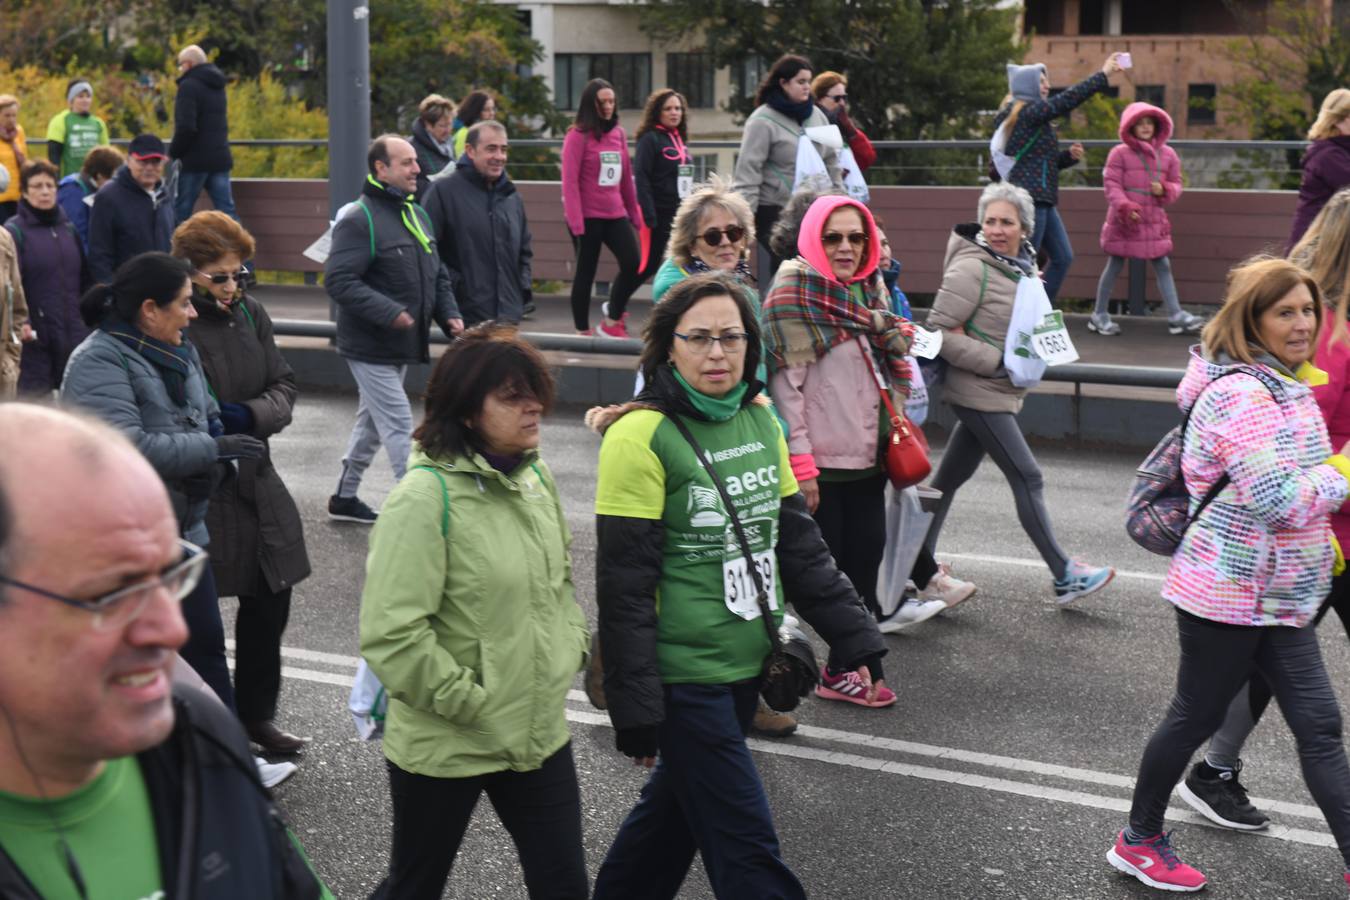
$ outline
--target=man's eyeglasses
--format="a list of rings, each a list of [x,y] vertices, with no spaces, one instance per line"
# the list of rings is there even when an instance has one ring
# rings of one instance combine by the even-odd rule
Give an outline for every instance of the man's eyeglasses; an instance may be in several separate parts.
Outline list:
[[[208,280],[214,285],[223,285],[229,281],[233,281],[238,285],[247,285],[250,283],[251,273],[246,269],[241,269],[235,272],[225,273],[208,273],[197,270],[198,275]]]
[[[830,232],[823,235],[822,241],[825,247],[834,247],[839,245],[845,240],[855,248],[859,248],[866,244],[869,239],[867,234],[862,232],[854,232],[846,235],[835,232]]]
[[[203,549],[181,538],[178,543],[182,553],[181,559],[155,576],[88,600],[75,599],[0,575],[0,583],[78,608],[93,614],[93,626],[95,630],[112,630],[134,621],[142,612],[152,597],[160,590],[167,592],[173,600],[180,602],[194,590],[200,581],[209,559],[208,553]]]
[[[724,235],[730,244],[735,244],[741,241],[746,233],[745,229],[739,226],[733,225],[723,229],[710,228],[699,236],[711,247],[715,247],[720,244]]]
[[[708,354],[714,343],[719,343],[723,351],[728,354],[734,354],[745,350],[748,344],[749,334],[742,332],[729,332],[716,336],[703,332],[695,332],[691,334],[684,334],[675,332],[674,336],[683,340],[690,351],[698,355]]]

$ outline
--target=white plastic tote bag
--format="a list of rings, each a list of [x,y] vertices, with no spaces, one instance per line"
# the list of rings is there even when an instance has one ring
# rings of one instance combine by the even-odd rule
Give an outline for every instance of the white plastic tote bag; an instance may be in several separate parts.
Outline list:
[[[388,705],[388,696],[382,684],[370,668],[365,659],[360,659],[349,698],[348,707],[361,740],[370,740],[382,736]]]
[[[911,487],[897,491],[888,483],[885,490],[886,542],[877,585],[877,598],[883,617],[891,616],[901,605],[906,584],[933,517],[932,513],[923,511],[917,487]]]
[[[843,180],[844,188],[848,195],[859,202],[866,204],[870,198],[870,191],[864,179],[852,150],[848,146],[837,151],[839,164],[843,172]]]
[[[905,357],[910,366],[910,392],[904,403],[906,415],[914,425],[919,426],[923,424],[926,419],[929,405],[929,397],[923,374],[917,358],[913,356]]]
[[[1004,366],[1013,384],[1021,388],[1029,388],[1038,384],[1044,374],[1046,363],[1036,352],[1033,342],[1033,337],[1037,328],[1053,310],[1041,280],[1037,277],[1025,276],[1018,280],[1013,312],[1005,339],[1004,356]]]
[[[842,138],[836,126],[816,126],[806,129],[799,138],[793,187],[794,193],[804,184],[808,184],[818,189],[828,188],[831,184],[828,169],[815,145],[817,142],[836,149],[843,146]]]

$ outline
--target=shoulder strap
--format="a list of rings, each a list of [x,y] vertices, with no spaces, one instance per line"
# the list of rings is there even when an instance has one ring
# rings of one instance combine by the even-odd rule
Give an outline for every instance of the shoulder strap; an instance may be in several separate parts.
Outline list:
[[[777,630],[774,626],[762,575],[754,560],[750,545],[733,503],[707,455],[679,416],[672,413],[663,413],[674,425],[692,449],[696,457],[708,474],[721,499],[734,530],[747,567],[751,574],[757,589],[757,603],[773,650],[776,654],[782,651],[782,645]]]
[[[427,465],[420,465],[413,468],[428,471],[435,475],[440,483],[444,503],[441,526],[441,533],[443,538],[448,538],[450,521],[450,503],[447,484],[443,473],[435,467]]]
[[[1232,481],[1226,469],[1206,492],[1189,521],[1196,521],[1205,508],[1213,502],[1222,491]],[[1253,378],[1257,377],[1241,370],[1233,370],[1224,373],[1214,379],[1201,390],[1192,406],[1185,414],[1181,424],[1179,436],[1182,446],[1182,454],[1184,455],[1185,446],[1184,441],[1187,428],[1192,415],[1203,393],[1219,380],[1231,375],[1246,374]],[[1262,381],[1263,387],[1268,387]]]
[[[976,304],[964,326],[966,330],[974,334],[977,338],[994,347],[1000,347],[997,343],[973,323],[974,315],[981,307],[984,301],[989,278],[990,267],[987,261],[981,259],[982,275],[980,290]]]
[[[376,247],[372,214],[365,204],[363,198],[359,198],[356,202],[365,214],[368,222],[370,245],[370,252],[372,262],[376,257]]]
[[[1044,129],[1044,125],[1041,125],[1014,158],[1014,166],[1016,166],[1037,141]]]

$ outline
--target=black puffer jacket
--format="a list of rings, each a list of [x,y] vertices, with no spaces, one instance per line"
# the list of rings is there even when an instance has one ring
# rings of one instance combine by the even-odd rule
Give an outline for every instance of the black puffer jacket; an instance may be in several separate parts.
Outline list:
[[[164,896],[173,900],[239,900],[318,900],[323,888],[288,835],[281,814],[260,781],[242,728],[221,704],[186,686],[174,687],[175,726],[168,739],[136,757],[145,782],[155,828]],[[0,896],[10,900],[41,900],[41,895],[0,847]]]
[[[424,202],[431,177],[439,173],[449,165],[453,158],[451,154],[445,153],[429,134],[423,121],[419,118],[413,125],[410,141],[415,151],[419,168],[415,197],[418,202]],[[448,141],[447,146],[452,146]]]
[[[615,730],[656,726],[664,720],[664,699],[657,657],[658,614],[655,594],[663,566],[664,526],[660,520],[597,515],[596,595],[608,710]],[[884,640],[849,580],[839,570],[800,492],[781,500],[776,551],[779,575],[787,603],[831,646],[831,658],[853,668],[879,658],[888,652]],[[586,420],[601,433],[630,410],[645,408],[694,419],[703,419],[672,377],[659,377],[633,403],[590,411]],[[746,403],[754,402],[756,391],[747,391]]]
[[[1027,102],[1020,112],[1012,134],[1006,137],[1004,152],[1010,157],[1022,156],[1008,175],[1008,182],[1027,190],[1037,205],[1057,206],[1059,170],[1073,165],[1075,161],[1067,150],[1059,150],[1057,130],[1051,120],[1067,115],[1095,93],[1106,90],[1109,84],[1106,74],[1099,72],[1047,99]],[[1011,102],[1000,110],[994,121],[994,129],[999,128],[1012,110]]]
[[[174,133],[168,154],[181,162],[184,172],[219,172],[232,170],[227,111],[226,76],[213,64],[207,63],[194,66],[177,79],[178,87],[174,113]]]

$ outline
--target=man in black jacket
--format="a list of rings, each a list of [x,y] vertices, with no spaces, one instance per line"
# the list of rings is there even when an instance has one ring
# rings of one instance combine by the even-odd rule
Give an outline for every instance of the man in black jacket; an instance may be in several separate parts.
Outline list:
[[[120,265],[132,257],[150,251],[169,252],[175,223],[173,210],[162,179],[166,154],[163,140],[152,134],[141,134],[132,139],[126,163],[97,193],[90,216],[88,261],[92,277],[96,282],[111,283],[113,274]]]
[[[383,443],[397,480],[402,478],[411,449],[412,413],[404,382],[408,364],[429,362],[430,327],[434,322],[449,338],[465,327],[447,271],[439,256],[428,213],[414,202],[419,167],[413,146],[400,136],[387,134],[374,139],[368,152],[368,174],[359,199],[341,215],[333,229],[330,253],[325,265],[325,287],[337,307],[337,352],[346,359],[357,385],[360,399],[355,426],[344,458],[338,488],[328,504],[331,519],[372,525],[377,514],[356,497],[363,474]]]
[[[170,147],[170,156],[181,164],[175,203],[176,221],[180,223],[190,216],[197,198],[204,186],[215,209],[237,219],[230,183],[232,164],[227,115],[226,76],[210,61],[198,45],[189,45],[178,54],[178,91],[175,102],[173,138]]]
[[[467,132],[465,153],[450,176],[433,182],[423,201],[434,226],[441,257],[446,266],[466,325],[494,319],[518,324],[532,298],[531,266],[532,256],[531,235],[522,198],[505,172],[508,150],[508,136],[504,126],[490,119],[474,124]]]
[[[193,689],[170,688],[177,650],[188,637],[179,602],[203,574],[206,553],[181,540],[165,489],[157,474],[124,436],[103,424],[32,404],[0,406],[0,804],[0,896],[12,900],[62,896],[193,897],[202,900],[317,898],[330,896],[306,864],[259,779],[243,731],[221,703]]]

